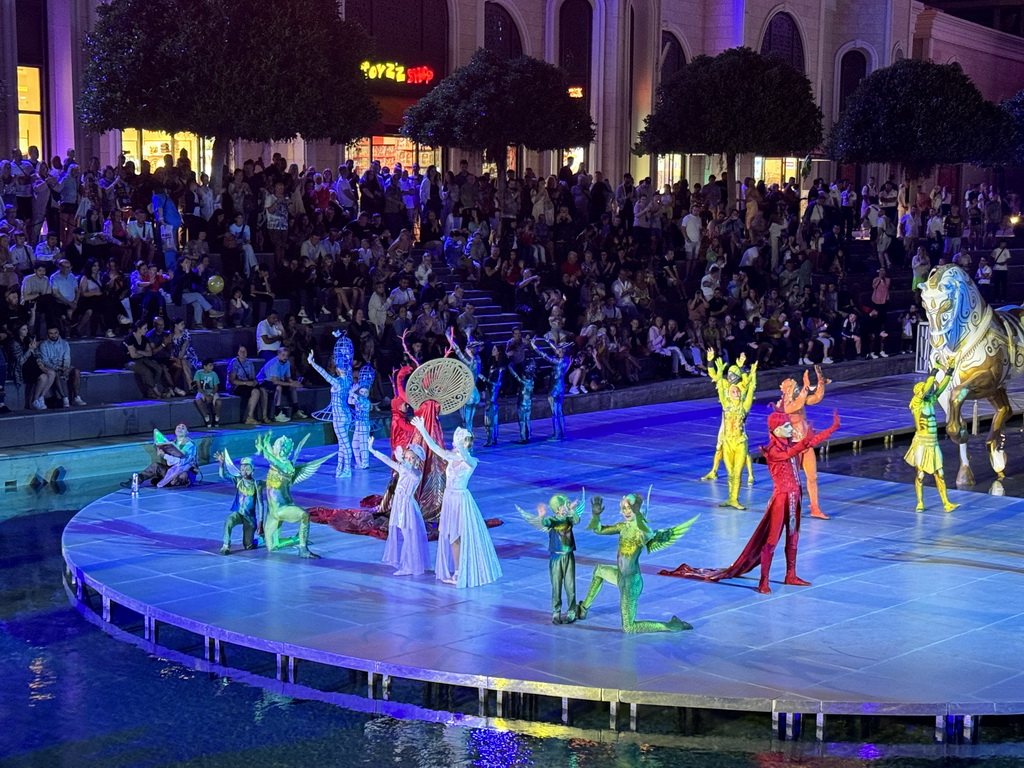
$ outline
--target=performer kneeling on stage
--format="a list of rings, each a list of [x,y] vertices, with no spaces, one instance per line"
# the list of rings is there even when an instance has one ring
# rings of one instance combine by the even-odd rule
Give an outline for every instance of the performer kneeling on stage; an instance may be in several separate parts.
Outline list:
[[[810,586],[809,582],[799,578],[795,572],[801,513],[800,503],[802,491],[800,482],[798,458],[803,451],[810,450],[831,436],[840,425],[839,414],[835,411],[832,425],[824,431],[807,435],[797,442],[792,442],[793,427],[787,414],[774,411],[768,418],[770,437],[768,445],[762,447],[773,482],[773,493],[764,516],[739,557],[730,567],[722,569],[696,568],[683,564],[673,571],[661,570],[659,574],[714,582],[740,576],[749,572],[760,564],[761,574],[757,591],[763,594],[770,594],[769,573],[775,549],[785,527],[786,533],[785,549],[787,568],[784,584],[798,586]]]
[[[238,468],[233,463],[227,450],[214,453],[214,458],[218,461],[220,478],[224,478],[226,472],[236,487],[236,494],[228,517],[225,522],[222,547],[220,553],[226,555],[230,553],[231,533],[237,525],[243,525],[243,546],[247,551],[258,547],[253,535],[262,532],[262,523],[265,512],[265,490],[264,483],[255,479],[253,459],[249,457],[241,458]]]

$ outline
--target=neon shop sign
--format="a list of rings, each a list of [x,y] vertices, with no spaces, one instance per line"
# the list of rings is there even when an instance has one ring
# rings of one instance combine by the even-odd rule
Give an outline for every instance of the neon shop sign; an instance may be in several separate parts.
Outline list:
[[[377,62],[363,61],[360,66],[366,78],[372,80],[388,80],[398,83],[417,85],[428,84],[434,79],[435,73],[430,67],[424,66],[409,67],[395,62]]]

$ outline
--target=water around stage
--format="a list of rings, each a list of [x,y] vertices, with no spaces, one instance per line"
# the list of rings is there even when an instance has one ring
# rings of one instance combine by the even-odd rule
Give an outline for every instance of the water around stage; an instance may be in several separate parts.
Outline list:
[[[1024,718],[985,718],[983,744],[934,745],[934,723],[866,719],[830,730],[831,742],[781,742],[770,738],[768,714],[723,716],[709,712],[680,730],[677,722],[663,722],[663,732],[676,731],[671,741],[652,734],[607,733],[601,741],[547,736],[542,724],[528,733],[393,719],[288,697],[242,682],[201,673],[115,640],[84,620],[69,604],[61,585],[60,533],[77,509],[114,488],[98,485],[89,487],[45,488],[5,495],[0,518],[0,726],[0,768],[30,766],[144,766],[331,765],[350,766],[400,764],[425,768],[476,766],[589,766],[593,768],[697,766],[811,766],[815,768],[880,765],[890,768],[980,765],[996,767],[1024,764]],[[834,451],[822,465],[823,472],[902,482],[913,480],[899,468],[905,448],[898,440],[894,449],[870,448],[858,456]],[[1024,447],[1014,435],[1008,442],[1012,472],[1024,463]],[[992,480],[977,466],[980,490]],[[1017,495],[1014,478],[1003,484],[1008,495]],[[162,642],[190,642],[167,634]],[[955,464],[947,445],[947,467]]]

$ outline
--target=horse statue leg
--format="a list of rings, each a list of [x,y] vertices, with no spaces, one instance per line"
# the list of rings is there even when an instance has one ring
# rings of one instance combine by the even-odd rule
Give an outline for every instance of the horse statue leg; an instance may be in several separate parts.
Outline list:
[[[970,466],[970,461],[967,444],[969,433],[967,426],[962,417],[962,405],[969,395],[969,389],[964,383],[951,388],[945,408],[947,417],[946,430],[951,440],[959,445],[961,462],[956,481],[958,486],[971,486],[975,484],[974,476]]]
[[[990,455],[990,462],[993,469],[996,473],[997,479],[1003,479],[1006,462],[1006,457],[1004,447],[1005,440],[1003,429],[1013,411],[1005,388],[1001,386],[989,400],[995,411],[989,434],[986,441]]]

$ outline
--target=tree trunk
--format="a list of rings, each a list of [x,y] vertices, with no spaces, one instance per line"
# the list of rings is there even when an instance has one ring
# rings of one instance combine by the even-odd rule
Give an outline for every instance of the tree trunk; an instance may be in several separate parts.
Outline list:
[[[501,223],[503,219],[504,196],[506,187],[507,157],[507,147],[501,147],[496,153],[489,149],[493,154],[497,170],[496,171],[497,177],[495,185],[496,193],[496,205],[498,216],[499,225],[497,234],[500,236]]]
[[[737,174],[737,153],[726,153],[726,169],[729,175],[729,182],[732,188],[726,190],[728,198],[732,200],[735,205],[738,199],[738,188],[735,183],[740,180]]]
[[[229,136],[215,136],[213,143],[210,176],[210,185],[215,197],[215,206],[220,208],[220,196],[225,188],[224,170],[228,160],[228,152],[231,140]]]

